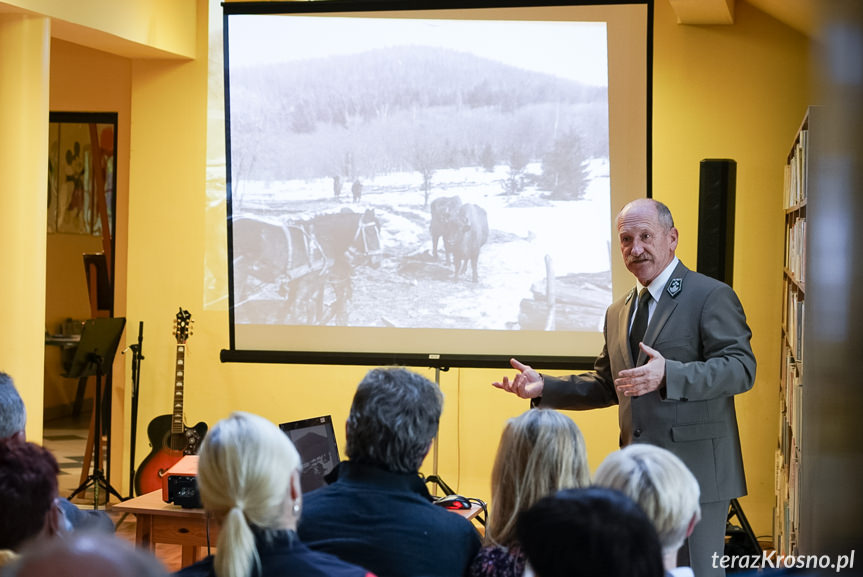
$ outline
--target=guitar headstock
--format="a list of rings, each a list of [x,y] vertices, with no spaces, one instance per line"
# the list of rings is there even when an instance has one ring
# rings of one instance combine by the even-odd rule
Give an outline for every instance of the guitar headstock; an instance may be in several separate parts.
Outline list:
[[[184,344],[192,333],[192,323],[190,311],[185,310],[180,307],[174,322],[174,335],[178,344]]]

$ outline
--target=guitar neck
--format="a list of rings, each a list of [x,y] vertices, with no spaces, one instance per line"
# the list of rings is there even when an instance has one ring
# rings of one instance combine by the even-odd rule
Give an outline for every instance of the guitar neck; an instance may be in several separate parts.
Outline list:
[[[182,434],[184,430],[183,405],[184,384],[185,370],[185,351],[186,347],[185,343],[177,344],[176,363],[174,392],[172,422],[172,434]]]

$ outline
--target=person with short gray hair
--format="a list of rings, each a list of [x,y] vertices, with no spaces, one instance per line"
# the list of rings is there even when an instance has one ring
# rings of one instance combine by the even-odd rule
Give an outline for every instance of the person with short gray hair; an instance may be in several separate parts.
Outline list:
[[[442,411],[443,397],[438,387],[420,375],[404,369],[376,369],[369,372],[357,388],[347,423],[347,455],[352,463],[361,463],[381,467],[393,472],[406,473],[417,473],[437,432],[439,419]]]
[[[677,567],[678,551],[701,517],[699,501],[700,493],[698,482],[683,462],[668,450],[649,444],[634,444],[609,454],[595,472],[594,485],[618,490],[635,501],[652,521],[657,532],[663,552],[663,562],[667,575],[678,577],[692,577],[693,573],[690,567]]]
[[[26,414],[23,402],[18,392],[15,387],[11,376],[4,372],[0,371],[0,440],[14,438],[23,440],[26,423]]]
[[[330,485],[308,493],[298,531],[301,541],[314,549],[334,554],[349,562],[365,567],[378,575],[390,577],[422,576],[427,577],[464,575],[480,546],[479,535],[467,519],[434,505],[419,470],[437,432],[444,398],[437,385],[420,375],[402,368],[378,368],[370,371],[357,387],[346,426],[348,460],[341,462],[332,474],[336,478]]]
[[[22,399],[15,386],[12,377],[4,372],[0,371],[0,442],[11,443],[26,443],[26,412]],[[58,498],[57,503],[63,513],[66,527],[68,530],[86,529],[98,530],[106,532],[114,532],[114,524],[106,512],[95,510],[82,510],[65,498]]]

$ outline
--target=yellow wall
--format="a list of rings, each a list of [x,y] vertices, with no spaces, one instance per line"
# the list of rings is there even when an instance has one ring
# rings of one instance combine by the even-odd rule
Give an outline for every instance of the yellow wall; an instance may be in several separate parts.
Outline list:
[[[131,85],[131,63],[129,59],[53,38],[51,45],[50,110],[65,112],[115,112],[118,116],[116,171],[117,179],[115,225],[115,316],[124,316],[126,297],[126,257],[127,231]],[[50,234],[47,241],[46,329],[52,331],[66,318],[85,319],[91,316],[82,253],[102,251],[102,238],[88,235]],[[45,351],[45,384],[44,399],[46,416],[63,415],[73,401],[77,388],[77,380],[63,378],[59,348],[47,347]],[[125,357],[118,352],[116,356],[113,380],[112,447],[122,447],[128,443],[123,429],[128,420],[124,414]],[[112,485],[119,486],[116,482],[121,469],[112,461],[113,476]],[[87,393],[92,397],[95,384],[91,377]]]
[[[655,10],[654,196],[670,204],[681,233],[680,258],[694,268],[696,250],[698,166],[702,158],[728,157],[738,160],[735,283],[754,333],[753,344],[760,365],[754,391],[737,398],[750,495],[740,502],[759,536],[770,534],[772,521],[773,453],[777,428],[780,289],[783,238],[781,196],[783,159],[809,99],[808,39],[740,1],[733,27],[680,27],[665,0],[657,0]],[[171,323],[179,307],[188,308],[196,321],[187,359],[186,416],[190,425],[202,420],[212,424],[233,410],[251,410],[276,422],[330,413],[338,424],[345,420],[354,388],[367,367],[220,364],[219,351],[227,346],[228,311],[205,301],[203,256],[208,242],[225,242],[221,223],[205,218],[206,42],[206,0],[197,0],[197,58],[191,61],[131,60],[131,105],[127,124],[121,119],[120,133],[129,129],[128,204],[128,281],[126,314],[132,337],[139,320],[145,324],[137,455],[138,462],[149,450],[143,431],[151,417],[170,412],[175,349]],[[498,370],[456,369],[440,374],[446,401],[441,429],[439,474],[463,494],[488,498],[488,474],[504,420],[525,410],[526,403],[492,389],[489,383],[504,374]],[[615,409],[572,415],[585,433],[592,470],[616,445],[617,433]],[[344,430],[337,425],[342,448]],[[422,369],[432,379],[435,372]]]
[[[0,174],[4,178],[0,193],[0,243],[3,280],[0,284],[0,369],[12,376],[27,407],[41,417],[43,387],[45,270],[44,261],[47,227],[48,137],[48,78],[50,70],[50,21],[42,17],[0,14]],[[39,441],[42,437],[42,423],[39,417],[27,421],[27,437]]]
[[[731,158],[737,161],[734,286],[744,306],[753,335],[752,344],[758,363],[755,389],[736,398],[749,494],[739,502],[758,536],[771,534],[772,521],[774,453],[778,428],[778,388],[784,212],[782,204],[783,164],[810,99],[809,40],[744,2],[737,2],[733,27],[697,27],[677,25],[667,1],[656,1],[655,37],[654,196],[668,202],[681,233],[679,256],[691,266],[696,265],[698,169],[703,158]]]
[[[689,27],[677,25],[666,1],[656,2],[655,97],[655,195],[671,206],[682,234],[681,258],[695,267],[698,167],[702,158],[729,157],[738,161],[735,285],[747,310],[754,333],[753,345],[760,364],[755,389],[738,400],[750,495],[741,502],[758,535],[770,534],[772,522],[773,452],[777,427],[777,382],[782,236],[781,188],[783,158],[808,102],[808,40],[744,3],[739,4],[734,27]],[[180,65],[162,62],[134,64],[133,124],[149,127],[133,135],[130,235],[129,318],[146,320],[149,352],[142,386],[141,415],[168,413],[173,363],[171,321],[179,306],[188,307],[197,321],[187,364],[186,412],[191,423],[203,420],[212,423],[235,409],[255,411],[276,422],[327,413],[343,423],[354,386],[366,369],[361,367],[221,365],[217,353],[227,345],[227,310],[204,310],[202,268],[203,247],[214,237],[224,242],[223,230],[206,229],[203,138],[206,63],[202,60]],[[503,420],[524,411],[526,403],[494,391],[488,383],[500,377],[503,371],[462,369],[441,373],[441,384],[447,397],[441,430],[439,474],[464,494],[488,498],[488,476]],[[586,435],[592,469],[617,445],[616,411],[609,410],[573,415]],[[207,48],[199,41],[199,55]],[[163,170],[149,170],[162,162]]]

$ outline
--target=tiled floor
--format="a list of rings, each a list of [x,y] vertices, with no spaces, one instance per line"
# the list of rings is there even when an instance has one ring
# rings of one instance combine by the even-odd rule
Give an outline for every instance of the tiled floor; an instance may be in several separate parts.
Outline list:
[[[45,446],[54,454],[60,468],[60,474],[58,478],[59,490],[60,495],[67,498],[81,485],[81,474],[90,421],[90,413],[83,413],[78,418],[68,417],[46,422],[44,426],[43,441]],[[87,490],[78,494],[72,501],[79,506],[86,508],[94,508],[93,482]],[[104,508],[104,500],[105,492],[104,487],[100,487],[99,508]],[[117,501],[117,497],[112,497],[112,501]]]
[[[59,491],[60,496],[68,498],[79,486],[90,422],[90,412],[84,412],[77,418],[70,417],[44,422],[43,445],[54,454],[60,468],[58,479]],[[117,535],[134,543],[136,527],[134,515],[125,516],[110,512],[110,503],[116,503],[120,500],[112,495],[107,512],[114,522]],[[177,571],[180,567],[180,546],[158,545],[156,549],[156,555],[166,567],[168,571]],[[93,482],[90,487],[77,495],[72,500],[80,509],[94,509]],[[100,486],[99,509],[105,509],[105,490]],[[116,489],[121,484],[111,483]]]

